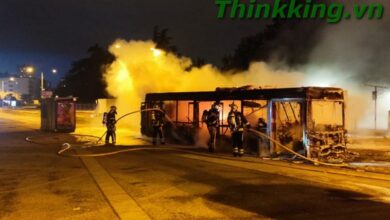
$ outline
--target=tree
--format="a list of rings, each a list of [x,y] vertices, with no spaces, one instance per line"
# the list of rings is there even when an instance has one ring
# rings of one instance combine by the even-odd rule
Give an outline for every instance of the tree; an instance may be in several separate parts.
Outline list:
[[[90,103],[94,101],[99,98],[105,98],[109,97],[106,91],[106,85],[103,74],[104,74],[111,63],[115,60],[115,56],[113,55],[107,50],[97,45],[94,45],[88,49],[88,57],[78,60],[73,63],[71,68],[65,77],[58,85],[56,90],[56,94],[60,96],[72,96],[77,97],[82,102],[86,102]]]
[[[267,62],[276,60],[280,62],[283,62],[290,66],[294,66],[303,64],[308,61],[310,52],[316,44],[319,38],[318,36],[323,25],[320,25],[319,21],[310,21],[288,20],[275,20],[272,24],[267,26],[264,30],[252,36],[244,37],[240,42],[232,55],[227,55],[222,58],[222,70],[246,70],[252,61],[262,61]]]
[[[153,40],[156,44],[156,48],[161,49],[169,53],[172,53],[180,57],[181,55],[178,51],[177,47],[171,43],[173,38],[168,35],[169,29],[165,28],[164,28],[160,30],[159,26],[155,26],[153,30]],[[198,58],[194,59],[192,65],[186,69],[188,71],[195,67],[201,67],[206,64],[206,60],[205,59],[201,57],[196,57]]]
[[[168,36],[168,33],[169,29],[165,28],[161,30],[160,30],[159,26],[155,26],[153,32],[153,40],[156,44],[156,47],[165,51],[171,53],[177,54],[178,50],[176,46],[172,45],[171,41],[172,41],[173,38]]]
[[[194,61],[193,59],[192,67],[198,67],[198,68],[203,66],[207,64],[207,63],[205,59],[201,57],[197,57]]]

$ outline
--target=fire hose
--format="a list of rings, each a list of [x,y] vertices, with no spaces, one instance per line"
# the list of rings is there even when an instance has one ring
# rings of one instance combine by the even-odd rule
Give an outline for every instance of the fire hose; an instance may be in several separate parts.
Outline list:
[[[310,162],[316,165],[321,165],[337,167],[348,167],[349,165],[344,163],[340,164],[336,164],[323,162],[312,159],[302,155],[292,150],[278,141],[267,135],[256,130],[252,129],[246,129],[246,130],[255,134],[259,137],[262,137],[267,139],[279,146],[286,151],[300,158]],[[137,148],[133,148],[104,153],[88,154],[72,154],[67,156],[82,157],[94,157],[109,156],[122,153],[134,151],[149,150],[176,150],[180,151],[184,149],[176,149],[164,147],[139,147]],[[137,113],[151,111],[159,111],[165,113],[161,109],[155,108],[150,108],[146,109],[135,111],[125,114],[116,120],[116,124],[117,123],[124,118]],[[63,143],[62,148],[57,154],[62,155],[66,152],[72,149],[72,145],[68,143]],[[93,147],[97,145],[102,139],[106,135],[106,131],[102,136],[98,138],[98,140],[90,145],[83,145],[84,148]],[[88,137],[92,137],[97,138],[96,136],[86,135],[77,135],[75,136]],[[26,141],[34,143],[29,136],[28,138],[27,136]],[[168,121],[172,123],[172,121],[169,117],[165,115]]]
[[[135,111],[125,114],[116,120],[116,124],[117,123],[124,118],[134,114],[139,113],[151,111],[158,111],[162,113],[166,113],[165,112],[158,108],[150,108],[146,109],[140,110]],[[97,140],[96,144],[100,143],[100,142],[107,133],[107,132],[108,131],[104,132],[102,136]],[[164,114],[164,117],[173,125],[175,124],[172,121],[168,116]],[[181,138],[177,137],[175,137],[179,139]]]
[[[336,164],[323,162],[315,160],[312,159],[302,155],[292,150],[286,146],[282,144],[278,141],[267,135],[263,133],[253,129],[247,129],[247,130],[256,134],[260,137],[263,137],[269,140],[277,145],[286,151],[300,158],[313,163],[316,165],[316,164],[328,166],[341,167],[348,167],[349,165],[344,163],[340,164]]]
[[[77,154],[73,154],[67,156],[82,157],[95,157],[108,156],[127,152],[145,150],[174,150],[170,148],[161,148],[151,147],[147,148],[143,147],[141,148],[135,148],[116,151],[106,153],[90,154],[82,154],[84,155]],[[108,131],[104,132],[102,136],[98,137],[89,135],[81,135],[75,134],[75,136],[86,137],[90,137],[98,139],[96,142],[90,142],[92,143],[82,145],[83,148],[95,147],[97,143],[98,145],[103,138],[106,134],[107,132]],[[161,109],[155,108],[151,108],[147,109],[139,110],[125,114],[116,120],[116,124],[124,118],[134,114],[143,112],[152,111],[159,111],[163,113],[164,113]],[[57,154],[62,155],[67,151],[68,151],[74,147],[69,143],[63,143],[62,146],[63,147],[59,152],[58,150]],[[25,140],[31,143],[39,144],[43,144],[33,141],[31,137],[27,137]],[[163,116],[171,123],[173,122],[172,121],[167,115]],[[45,135],[40,135],[43,136]]]
[[[316,165],[322,165],[336,167],[348,167],[349,165],[344,163],[340,164],[336,164],[323,162],[315,160],[312,159],[304,156],[292,150],[286,146],[282,144],[276,140],[267,135],[253,129],[247,129],[247,131],[252,132],[260,136],[268,139],[286,151],[300,158],[310,162]],[[89,154],[77,155],[79,154],[71,155],[69,156],[82,157],[96,157],[109,156],[128,152],[146,150],[166,150],[181,151],[185,150],[185,148],[173,149],[174,148],[161,147],[155,148],[157,147],[141,147],[137,148],[134,148],[121,150],[110,152],[105,153]],[[64,143],[63,146],[64,148],[57,153],[60,155],[67,151],[71,149],[73,147],[69,144]]]

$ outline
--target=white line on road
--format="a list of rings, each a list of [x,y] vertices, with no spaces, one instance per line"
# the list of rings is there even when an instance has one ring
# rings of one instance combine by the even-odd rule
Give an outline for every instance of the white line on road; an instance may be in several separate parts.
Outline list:
[[[127,219],[132,220],[132,219],[136,220],[151,219],[142,209],[136,202],[136,201],[127,194],[122,188],[108,173],[94,158],[81,158],[81,159],[89,171],[101,190],[120,219],[127,220]]]

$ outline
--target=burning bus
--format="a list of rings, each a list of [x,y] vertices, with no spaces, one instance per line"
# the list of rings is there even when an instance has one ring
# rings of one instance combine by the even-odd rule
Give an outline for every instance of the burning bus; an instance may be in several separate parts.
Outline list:
[[[212,104],[216,101],[220,103],[220,123],[218,132],[217,149],[223,149],[230,145],[225,142],[230,136],[227,120],[229,110],[228,105],[234,102],[249,121],[253,129],[257,129],[269,137],[262,141],[263,147],[257,139],[261,137],[248,133],[245,137],[245,146],[246,152],[259,154],[259,149],[264,148],[267,154],[273,156],[285,153],[280,145],[287,147],[294,151],[310,158],[322,161],[333,162],[343,161],[346,154],[345,103],[345,93],[342,89],[336,88],[305,87],[297,88],[278,88],[266,89],[247,87],[238,88],[218,88],[214,91],[198,92],[152,93],[146,94],[145,101],[141,104],[141,109],[147,109],[157,105],[164,111],[169,121],[164,128],[166,134],[169,141],[178,141],[190,144],[198,144],[200,139],[208,138],[207,129],[202,122],[202,112],[209,109]],[[141,117],[141,134],[148,136],[152,135],[151,112],[143,111]],[[265,124],[265,128],[261,129],[258,125],[259,120]]]

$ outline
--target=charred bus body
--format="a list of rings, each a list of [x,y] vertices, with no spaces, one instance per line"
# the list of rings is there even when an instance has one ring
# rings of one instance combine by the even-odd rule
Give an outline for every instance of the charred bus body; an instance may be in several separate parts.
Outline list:
[[[283,145],[310,158],[316,158],[322,161],[334,162],[343,161],[346,154],[345,103],[344,96],[345,92],[341,89],[337,88],[304,87],[300,88],[254,89],[248,87],[240,88],[217,88],[216,91],[204,92],[153,93],[147,94],[141,108],[146,109],[158,105],[164,110],[170,121],[164,128],[169,139],[193,144],[198,142],[201,133],[205,134],[205,126],[201,123],[202,112],[209,109],[212,104],[216,101],[220,102],[221,106],[220,124],[218,134],[217,149],[227,145],[223,142],[231,135],[227,125],[228,105],[233,102],[237,104],[250,123],[252,128],[257,129]],[[151,137],[151,112],[143,112],[141,119],[141,133]],[[247,134],[245,144],[246,152],[256,152],[260,145],[258,141],[259,137]],[[282,154],[283,150],[268,138],[260,148],[265,148],[267,154],[274,155]],[[257,126],[259,121],[263,122],[264,127]]]

